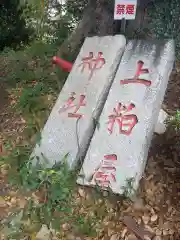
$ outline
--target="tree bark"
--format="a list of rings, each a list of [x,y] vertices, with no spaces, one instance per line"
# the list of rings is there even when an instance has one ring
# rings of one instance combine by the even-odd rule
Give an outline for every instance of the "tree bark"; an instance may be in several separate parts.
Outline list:
[[[97,21],[96,26],[96,33],[98,36],[113,35],[114,31],[114,26],[113,11],[114,3],[111,2],[113,1],[105,0],[98,0],[97,2],[96,13],[96,17]]]
[[[58,53],[59,56],[64,56],[66,57],[72,55],[73,52],[78,50],[84,39],[88,36],[96,35],[99,36],[112,35],[115,33],[122,33],[120,27],[120,21],[114,21],[114,15],[113,17],[114,7],[114,2],[111,0],[89,0],[88,4],[84,11],[82,19],[79,23],[77,27],[73,32],[63,43],[60,47]],[[138,0],[136,19],[127,22],[126,35],[130,37],[135,37],[133,33],[141,31],[144,26],[144,20],[145,13],[144,11],[148,4],[155,0]]]
[[[70,54],[80,46],[84,39],[88,36],[96,35],[97,36],[113,35],[114,31],[114,24],[113,13],[114,5],[111,0],[89,0],[88,4],[84,12],[82,19],[79,23],[77,27],[74,31],[69,37],[70,38],[66,39],[60,47],[58,54],[60,56],[65,55],[63,56],[67,56]]]
[[[66,56],[74,51],[74,49],[78,48],[84,39],[84,38],[88,36],[88,35],[92,30],[93,27],[96,23],[95,8],[96,10],[96,0],[89,0],[89,2],[84,12],[82,19],[79,23],[77,27],[73,32],[62,44],[59,49],[58,54],[60,56],[64,55],[65,56]]]
[[[143,29],[146,25],[145,18],[146,12],[146,8],[149,6],[147,5],[153,2],[153,0],[138,0],[137,3],[136,17],[135,20],[132,20],[128,21],[127,32],[128,36],[130,33],[130,35],[136,31],[136,32],[140,34],[143,30]],[[134,35],[130,36],[133,37],[134,37]],[[145,35],[144,37],[146,37]]]

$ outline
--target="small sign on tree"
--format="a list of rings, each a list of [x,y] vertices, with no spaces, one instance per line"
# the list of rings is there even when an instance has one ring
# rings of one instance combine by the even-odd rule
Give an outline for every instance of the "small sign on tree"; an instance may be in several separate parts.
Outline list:
[[[136,15],[137,1],[138,0],[115,0],[114,17],[115,20],[119,20],[123,19],[130,20],[134,20]]]

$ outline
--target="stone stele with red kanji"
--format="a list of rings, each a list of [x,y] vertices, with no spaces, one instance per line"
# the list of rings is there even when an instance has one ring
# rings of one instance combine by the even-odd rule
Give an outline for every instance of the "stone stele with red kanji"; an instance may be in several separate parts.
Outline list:
[[[138,187],[139,182],[143,174],[147,159],[149,148],[159,113],[166,89],[169,77],[173,67],[174,59],[174,43],[172,40],[166,41],[149,41],[132,40],[127,45],[106,102],[99,121],[99,126],[96,130],[88,150],[77,183],[84,185],[97,185],[103,189],[110,189],[115,193],[123,194],[128,192],[132,194]]]
[[[41,139],[40,144],[37,144],[33,152],[31,157],[35,159],[40,159],[43,164],[51,166],[56,162],[61,162],[66,154],[70,166],[75,166],[77,160],[83,156],[88,146],[94,130],[94,123],[97,119],[101,111],[114,77],[122,55],[125,48],[126,40],[124,36],[120,35],[114,36],[96,37],[86,38],[84,43],[70,73],[46,123],[41,135]]]

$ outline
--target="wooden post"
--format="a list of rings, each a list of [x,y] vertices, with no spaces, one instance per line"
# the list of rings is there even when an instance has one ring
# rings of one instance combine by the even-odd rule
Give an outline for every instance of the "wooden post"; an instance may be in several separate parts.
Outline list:
[[[126,19],[124,17],[121,21],[121,33],[124,34],[125,34],[126,24]]]

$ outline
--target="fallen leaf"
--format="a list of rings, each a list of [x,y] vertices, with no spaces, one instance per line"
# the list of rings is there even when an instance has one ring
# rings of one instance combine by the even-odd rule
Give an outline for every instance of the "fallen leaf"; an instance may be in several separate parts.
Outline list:
[[[81,197],[85,199],[86,198],[86,194],[85,189],[81,188],[79,188],[78,192],[80,196]]]
[[[144,240],[144,236],[146,236],[146,235],[152,238],[154,235],[153,233],[146,230],[145,227],[141,226],[138,226],[138,225],[134,219],[130,216],[125,216],[123,220],[124,224],[126,225],[128,229],[132,231],[136,236],[142,240]]]
[[[151,218],[147,215],[143,215],[142,218],[143,221],[145,225],[147,225],[150,219]]]
[[[33,233],[31,236],[31,240],[36,240],[36,234],[38,233]]]
[[[111,240],[119,240],[120,238],[121,237],[117,234],[113,234],[110,239]]]
[[[3,208],[7,206],[6,202],[3,197],[0,196],[0,208]]]
[[[161,240],[163,239],[159,236],[156,236],[152,239],[155,240]]]
[[[67,231],[71,228],[69,224],[68,223],[64,223],[62,226],[62,229],[65,231]]]
[[[124,228],[124,229],[121,234],[121,237],[124,238],[128,230],[126,229],[128,228]]]
[[[16,197],[12,197],[10,202],[12,202],[10,203],[14,206],[17,205],[17,198]]]
[[[158,215],[154,214],[156,215],[152,215],[151,218],[151,222],[153,222],[157,221],[158,217]]]
[[[28,200],[23,199],[19,199],[18,202],[19,207],[22,209],[24,209],[25,205],[26,207],[27,201]]]
[[[131,234],[125,239],[130,240],[138,240],[138,238],[133,234]]]
[[[162,230],[158,229],[157,228],[156,233],[157,236],[161,236],[162,234]]]

